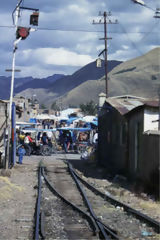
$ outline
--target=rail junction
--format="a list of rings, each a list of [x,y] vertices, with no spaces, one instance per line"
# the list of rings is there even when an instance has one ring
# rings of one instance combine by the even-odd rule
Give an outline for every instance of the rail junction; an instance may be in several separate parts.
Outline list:
[[[14,188],[15,196],[14,201],[10,201],[7,208],[12,214],[8,217],[6,217],[6,221],[1,221],[0,230],[1,234],[0,239],[19,239],[24,240],[29,239],[67,239],[119,239],[130,240],[135,239],[159,239],[159,233],[160,231],[158,219],[154,215],[154,218],[141,209],[140,210],[129,205],[106,193],[99,185],[95,185],[94,176],[87,178],[83,175],[83,171],[77,171],[77,164],[81,165],[85,168],[84,162],[80,158],[80,154],[65,154],[61,151],[51,156],[29,156],[24,157],[24,164],[15,166],[15,178],[13,182],[19,181],[18,184],[22,189]],[[0,213],[1,219],[7,213],[0,202],[1,211]],[[90,167],[84,170],[89,171]],[[11,204],[12,209],[8,209]],[[98,183],[103,180],[95,181]]]
[[[158,233],[160,233],[159,222],[144,214],[117,200],[111,196],[109,196],[95,188],[78,175],[72,165],[64,154],[62,161],[55,165],[46,165],[45,162],[41,162],[38,171],[38,192],[36,210],[35,228],[34,239],[49,239],[51,238],[56,239],[62,238],[65,239],[150,239]],[[52,216],[52,209],[56,208],[57,204],[60,205],[60,217],[63,224],[63,231],[57,232],[57,226],[52,222],[55,216]],[[149,233],[147,237],[143,238],[142,235],[142,230],[145,225],[146,232]],[[52,200],[52,193],[56,201]],[[54,224],[54,230],[51,228]],[[49,214],[49,218],[45,216]]]

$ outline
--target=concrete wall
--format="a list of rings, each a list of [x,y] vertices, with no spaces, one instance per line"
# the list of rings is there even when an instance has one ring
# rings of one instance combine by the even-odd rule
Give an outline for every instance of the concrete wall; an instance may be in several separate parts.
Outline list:
[[[157,121],[159,118],[159,113],[158,109],[156,110],[151,110],[145,109],[144,112],[144,130],[142,131],[146,132],[145,131],[158,129],[158,121]]]

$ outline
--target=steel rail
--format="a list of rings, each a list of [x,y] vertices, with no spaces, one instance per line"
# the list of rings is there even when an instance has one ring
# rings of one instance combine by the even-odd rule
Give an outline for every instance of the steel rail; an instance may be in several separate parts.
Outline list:
[[[137,218],[143,221],[149,225],[154,228],[157,233],[160,233],[160,222],[157,221],[153,219],[145,214],[141,213],[141,212],[134,209],[128,205],[124,203],[119,201],[112,196],[107,195],[104,193],[100,191],[87,182],[83,179],[73,170],[75,175],[76,175],[79,180],[91,190],[102,197],[107,201],[108,201],[112,204],[116,206],[124,207],[123,208],[124,210],[129,213],[133,215]]]
[[[71,206],[73,209],[77,211],[86,218],[92,228],[94,234],[95,236],[98,232],[98,229],[96,224],[93,218],[85,212],[75,205],[62,196],[51,184],[48,180],[44,173],[44,167],[42,167],[42,176],[43,176],[46,183],[50,191],[58,196],[62,200],[67,204]]]
[[[116,231],[112,229],[108,226],[107,226],[104,224],[99,220],[94,212],[90,203],[85,192],[81,186],[79,181],[75,174],[74,175],[74,171],[71,164],[68,161],[67,164],[68,162],[68,167],[71,174],[78,188],[81,193],[85,203],[87,207],[88,208],[91,215],[94,219],[97,224],[99,229],[100,229],[100,235],[104,236],[103,237],[103,239],[110,239],[110,236],[115,239],[119,239],[119,238],[116,233]]]
[[[40,231],[42,239],[45,239],[46,236],[44,228],[44,220],[45,214],[44,216],[44,211],[41,211],[40,218]]]
[[[34,238],[35,240],[39,240],[39,234],[40,218],[40,211],[41,195],[41,184],[42,186],[41,177],[41,167],[39,167],[38,176],[38,193],[36,205],[35,218],[35,229]]]

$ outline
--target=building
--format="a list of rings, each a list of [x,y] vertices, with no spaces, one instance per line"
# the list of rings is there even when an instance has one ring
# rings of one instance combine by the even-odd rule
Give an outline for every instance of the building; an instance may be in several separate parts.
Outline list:
[[[99,162],[110,170],[114,174],[123,174],[132,180],[141,182],[144,187],[153,190],[155,183],[158,184],[160,152],[160,136],[158,128],[159,110],[159,100],[147,99],[131,96],[120,96],[118,97],[105,98],[105,101],[100,101],[104,104],[100,106],[99,115]]]
[[[39,112],[39,104],[36,99],[28,99],[21,96],[22,97],[15,97],[13,98],[13,102],[15,102],[16,108],[18,113],[19,110],[19,114],[16,115],[16,120],[19,121],[26,122],[24,121],[28,122],[31,118],[33,118],[31,119],[36,118],[36,117]]]
[[[0,101],[0,167],[4,167],[5,165],[6,157],[7,141],[6,137],[7,133],[8,121],[9,102],[1,100]]]

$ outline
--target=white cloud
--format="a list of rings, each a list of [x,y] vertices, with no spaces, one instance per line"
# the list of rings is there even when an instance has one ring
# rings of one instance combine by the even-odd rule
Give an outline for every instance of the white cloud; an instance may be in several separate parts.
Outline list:
[[[108,51],[109,59],[122,60],[127,60],[142,55],[154,47],[159,45],[158,33],[160,21],[153,18],[155,12],[141,6],[134,4],[129,0],[123,0],[119,1],[115,0],[109,1],[103,0],[99,1],[95,0],[41,0],[35,1],[31,0],[27,0],[24,5],[27,7],[39,8],[40,12],[39,23],[39,28],[54,29],[58,29],[63,31],[41,30],[31,34],[25,41],[18,44],[18,49],[16,53],[16,64],[25,70],[20,75],[27,74],[34,76],[47,76],[53,73],[65,72],[70,74],[74,71],[97,58],[98,54],[104,49],[104,42],[98,40],[104,36],[103,29],[104,25],[91,25],[94,18],[97,22],[100,18],[98,16],[99,11],[112,11],[113,19],[118,19],[119,24],[108,24],[108,37],[112,37],[112,41],[108,41]],[[1,28],[0,48],[1,50],[0,58],[1,70],[11,65],[11,60],[13,45],[13,41],[15,37],[13,28]],[[16,5],[17,0],[9,0],[4,1],[0,9],[0,25],[12,25],[12,19],[11,14]],[[30,11],[23,11],[19,23],[26,26],[29,22]],[[144,1],[154,9],[157,7],[155,1]],[[93,33],[85,31],[103,31]],[[79,29],[84,31],[74,31]],[[62,30],[67,30],[66,32]]]
[[[59,71],[55,69],[48,69],[44,67],[46,66],[35,65],[37,64],[33,65],[29,67],[23,66],[24,67],[20,66],[19,67],[21,70],[21,71],[18,75],[17,77],[24,77],[31,76],[37,78],[45,78],[47,76],[51,76],[56,73],[57,74],[64,74],[64,72],[63,71]],[[18,68],[18,66],[16,67]]]
[[[56,65],[73,66],[83,66],[94,60],[88,55],[80,54],[78,54],[75,52],[70,51],[63,48],[38,48],[40,49],[32,50],[26,50],[21,53],[24,54],[24,58],[25,58],[27,62],[27,59],[31,59],[40,62],[44,64]]]
[[[88,12],[86,8],[80,7],[79,5],[73,4],[74,5],[70,5],[68,6],[68,10],[70,10],[74,12],[74,13],[83,14],[87,14],[87,12]]]
[[[123,49],[128,50],[130,48],[128,46],[124,45],[122,45],[122,47]]]

